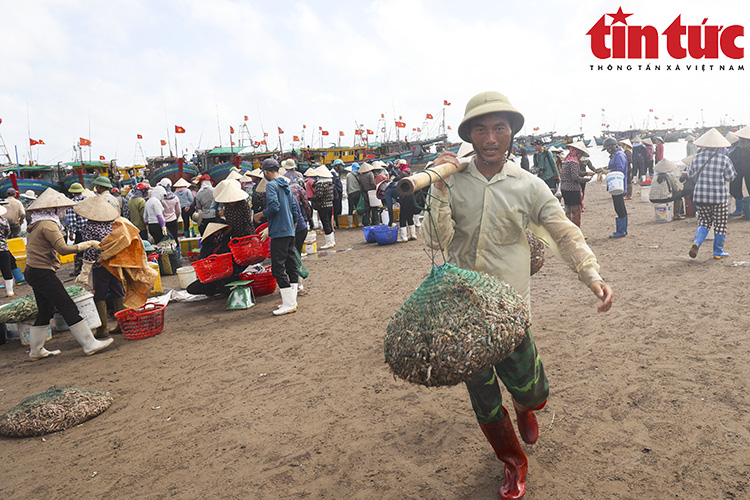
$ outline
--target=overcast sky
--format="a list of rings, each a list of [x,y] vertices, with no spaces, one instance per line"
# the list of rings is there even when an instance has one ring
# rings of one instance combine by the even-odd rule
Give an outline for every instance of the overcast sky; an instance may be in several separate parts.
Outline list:
[[[614,130],[642,126],[647,119],[683,124],[750,123],[750,71],[687,71],[682,60],[682,71],[664,71],[665,64],[674,64],[660,45],[661,71],[591,71],[588,65],[600,63],[591,53],[587,32],[601,16],[622,7],[630,25],[654,25],[661,33],[681,13],[683,24],[750,25],[750,2],[638,1],[627,2],[388,0],[371,1],[115,0],[0,0],[0,120],[0,132],[14,160],[16,145],[21,163],[28,161],[29,138],[46,142],[33,148],[34,160],[45,164],[71,160],[80,136],[92,140],[91,158],[105,157],[126,166],[140,160],[137,143],[148,157],[160,154],[160,140],[167,138],[174,149],[174,125],[183,126],[187,132],[176,137],[181,151],[229,144],[229,127],[245,124],[256,141],[267,131],[269,145],[278,145],[277,126],[282,128],[285,149],[306,124],[306,143],[320,146],[319,135],[311,142],[312,132],[321,127],[331,133],[325,146],[341,137],[343,145],[352,145],[356,122],[377,131],[381,114],[393,139],[393,121],[402,115],[411,138],[430,112],[423,136],[435,132],[444,108],[452,140],[469,97],[487,89],[503,92],[526,117],[526,134],[536,127],[545,132],[598,134],[603,120]],[[737,61],[721,58],[720,62],[737,65]],[[748,46],[744,37],[737,45]]]

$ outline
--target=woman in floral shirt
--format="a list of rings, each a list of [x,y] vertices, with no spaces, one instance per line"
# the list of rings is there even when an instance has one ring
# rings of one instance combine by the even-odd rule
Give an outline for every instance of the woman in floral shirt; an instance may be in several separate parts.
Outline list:
[[[6,297],[14,297],[13,285],[14,285],[12,270],[12,266],[13,258],[9,250],[7,239],[11,237],[11,229],[7,220],[3,217],[7,211],[4,206],[0,206],[0,268],[5,283]]]

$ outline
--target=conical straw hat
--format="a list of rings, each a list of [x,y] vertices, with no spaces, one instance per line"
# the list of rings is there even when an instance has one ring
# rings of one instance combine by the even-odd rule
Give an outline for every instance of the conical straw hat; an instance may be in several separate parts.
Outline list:
[[[590,156],[588,149],[587,149],[585,144],[581,141],[577,141],[567,145],[568,148],[574,148],[580,151],[586,156]]]
[[[201,239],[205,239],[223,228],[230,227],[226,224],[220,223],[216,223],[212,222],[207,225],[202,235],[201,234]]]
[[[5,206],[0,205],[0,217],[5,215],[7,212],[7,208],[6,210]]]
[[[332,178],[333,176],[329,170],[328,169],[328,168],[323,165],[322,165],[318,167],[317,167],[311,175],[311,176],[327,178]]]
[[[654,170],[655,173],[666,173],[676,171],[683,169],[679,165],[665,158],[664,158],[655,165]]]
[[[35,201],[26,208],[26,210],[37,210],[53,208],[58,208],[74,206],[75,202],[67,198],[53,188],[47,188]]]
[[[363,163],[360,167],[358,171],[360,174],[369,172],[375,169],[374,168],[370,163]]]
[[[736,136],[742,139],[749,139],[750,141],[750,125],[744,127],[736,132],[735,133]]]
[[[263,172],[260,168],[256,168],[245,175],[261,179],[265,178]]]
[[[256,192],[260,192],[265,193],[266,191],[266,186],[268,182],[264,177],[258,184],[256,187]]]
[[[100,195],[87,198],[77,203],[74,207],[75,213],[89,220],[100,222],[109,222],[115,220],[120,214],[118,209],[110,204],[105,197]]]
[[[732,145],[727,139],[723,137],[719,131],[714,128],[712,128],[702,135],[694,142],[696,146],[700,147],[711,148],[717,148],[728,147]]]
[[[237,171],[232,169],[225,179],[226,180],[238,180],[242,178],[242,175]]]
[[[728,131],[725,137],[730,143],[731,144],[735,144],[738,140],[739,142],[739,136],[738,136],[734,133],[730,131],[729,133]]]
[[[624,139],[620,141],[620,144],[627,146],[631,149],[633,148],[631,141],[628,139]]]
[[[174,188],[185,187],[190,187],[190,183],[185,180],[184,178],[180,178],[173,186]]]
[[[681,160],[684,164],[689,166],[690,165],[697,154],[693,154],[686,157]]]
[[[642,141],[645,144],[653,146],[654,145],[651,139],[649,138],[647,138]]]
[[[238,180],[226,179],[218,183],[214,191],[214,199],[219,203],[226,203],[242,201],[247,199],[249,195],[242,188]]]

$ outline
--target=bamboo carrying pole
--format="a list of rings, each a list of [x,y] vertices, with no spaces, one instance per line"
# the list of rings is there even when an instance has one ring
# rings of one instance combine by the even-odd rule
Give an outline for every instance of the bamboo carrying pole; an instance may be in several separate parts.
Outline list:
[[[451,163],[446,163],[436,166],[427,168],[408,177],[401,179],[397,184],[397,192],[401,195],[406,196],[411,195],[416,191],[426,187],[439,180],[444,179],[465,169],[470,162],[473,152],[473,146],[469,143],[463,142],[456,155],[459,160],[460,167],[457,167]]]
[[[433,167],[427,168],[408,177],[401,179],[397,184],[397,190],[400,195],[405,196],[412,195],[414,192],[426,187],[439,180],[444,179],[465,169],[471,160],[465,159],[460,161],[460,168],[451,163],[446,163]]]

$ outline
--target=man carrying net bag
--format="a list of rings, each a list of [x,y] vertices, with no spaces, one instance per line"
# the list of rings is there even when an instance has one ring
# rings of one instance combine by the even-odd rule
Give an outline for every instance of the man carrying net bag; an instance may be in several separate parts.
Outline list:
[[[538,438],[538,426],[533,412],[544,407],[549,391],[549,385],[529,327],[530,251],[524,232],[528,228],[574,271],[600,301],[599,312],[607,312],[612,304],[612,289],[601,280],[596,258],[586,243],[580,229],[567,219],[558,201],[543,181],[508,160],[514,137],[525,120],[504,95],[494,92],[484,92],[470,99],[458,135],[472,144],[476,154],[468,164],[461,164],[455,153],[443,152],[434,162],[435,173],[417,173],[433,184],[426,202],[426,214],[421,230],[423,239],[431,248],[446,252],[447,264],[434,269],[425,282],[393,317],[385,337],[386,359],[395,373],[405,379],[425,385],[449,385],[464,381],[480,426],[499,459],[505,464],[505,481],[499,490],[502,499],[523,498],[528,463],[502,402],[498,378],[512,395],[520,435],[526,443],[533,444]],[[455,343],[469,345],[463,353],[455,349]],[[418,323],[433,321],[427,328]],[[453,372],[442,369],[452,364]]]

